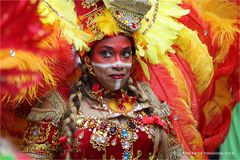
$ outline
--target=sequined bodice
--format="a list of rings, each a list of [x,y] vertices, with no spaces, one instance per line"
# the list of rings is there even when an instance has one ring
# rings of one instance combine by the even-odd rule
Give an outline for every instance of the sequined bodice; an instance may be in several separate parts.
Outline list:
[[[101,119],[94,117],[79,116],[77,122],[78,128],[74,134],[75,141],[71,147],[73,151],[72,154],[72,158],[81,159],[87,158],[88,159],[123,159],[125,160],[137,158],[142,159],[148,159],[151,155],[153,148],[153,141],[155,130],[154,126],[148,125],[143,125],[141,121],[141,114],[137,114],[137,118],[127,120],[125,124],[120,125],[112,122],[108,120]]]

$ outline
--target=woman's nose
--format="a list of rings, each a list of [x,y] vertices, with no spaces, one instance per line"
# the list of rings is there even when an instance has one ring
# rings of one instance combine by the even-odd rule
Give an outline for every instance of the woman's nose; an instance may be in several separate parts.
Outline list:
[[[120,71],[121,71],[125,68],[123,67],[113,67],[113,70]]]
[[[113,65],[113,69],[119,71],[123,70],[124,69],[124,65],[123,62],[119,61],[116,61]]]

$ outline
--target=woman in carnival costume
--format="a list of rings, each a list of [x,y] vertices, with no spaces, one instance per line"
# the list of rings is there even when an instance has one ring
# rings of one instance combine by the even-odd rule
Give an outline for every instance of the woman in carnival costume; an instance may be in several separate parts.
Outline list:
[[[227,133],[231,116],[232,107],[237,100],[234,96],[238,91],[232,82],[237,82],[236,62],[237,48],[235,44],[236,36],[239,31],[237,24],[235,12],[238,3],[225,1],[219,9],[234,9],[229,15],[231,19],[224,24],[226,30],[217,31],[220,24],[208,25],[219,17],[213,15],[213,8],[208,15],[201,15],[201,10],[207,7],[203,4],[219,5],[209,0],[204,3],[187,1],[182,4],[178,0],[164,1],[145,1],[139,0],[123,1],[119,0],[71,1],[57,1],[45,0],[38,2],[19,2],[13,7],[10,1],[1,4],[3,19],[1,25],[3,32],[0,39],[5,40],[1,45],[2,60],[1,71],[4,78],[1,82],[4,91],[1,95],[2,113],[7,113],[1,122],[4,129],[3,135],[15,135],[17,130],[19,138],[25,130],[21,150],[34,158],[106,159],[170,159],[191,158],[202,159],[207,158],[206,153],[215,150],[223,141]],[[21,127],[11,128],[10,120],[18,121]],[[16,22],[18,29],[10,19],[19,13],[20,17]],[[216,128],[222,128],[223,133],[216,132]],[[198,34],[190,29],[186,26],[198,30]],[[12,112],[21,110],[20,116]],[[82,61],[79,65],[77,53]],[[228,38],[228,43],[224,43],[224,38]],[[233,64],[229,64],[229,60],[234,60]],[[27,127],[24,117],[28,120]],[[231,93],[227,88],[232,87]],[[11,106],[18,106],[11,110]],[[35,19],[34,23],[28,20]]]

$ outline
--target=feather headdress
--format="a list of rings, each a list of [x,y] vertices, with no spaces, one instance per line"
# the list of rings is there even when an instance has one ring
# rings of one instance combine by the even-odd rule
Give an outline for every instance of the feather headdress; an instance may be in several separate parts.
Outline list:
[[[159,1],[130,1],[128,2],[115,0],[109,1],[93,1],[89,2],[85,1],[75,1],[76,12],[73,12],[73,3],[68,1],[61,2],[61,5],[55,5],[56,2],[51,0],[44,0],[39,13],[47,13],[50,15],[44,14],[46,18],[43,17],[43,22],[51,24],[60,20],[60,23],[66,26],[66,23],[71,24],[71,28],[82,28],[77,34],[75,31],[67,34],[67,39],[79,49],[83,47],[86,51],[90,49],[84,44],[100,39],[106,35],[116,35],[122,33],[133,36],[135,42],[137,59],[140,63],[148,79],[150,79],[149,71],[145,62],[153,64],[161,64],[168,65],[168,69],[174,76],[174,71],[170,69],[171,61],[166,54],[168,52],[174,52],[172,46],[180,31],[184,26],[175,20],[188,13],[188,10],[184,10],[177,5],[181,2],[179,0],[165,1],[157,0]],[[62,29],[64,34],[66,30],[70,32],[72,30],[66,27]],[[71,10],[64,10],[65,7],[71,5]],[[76,37],[82,40],[82,43],[75,41]],[[136,5],[140,5],[142,9],[138,11]],[[73,17],[71,23],[69,21],[69,17]],[[126,11],[125,6],[129,6]],[[92,39],[88,39],[90,34]],[[78,21],[75,20],[77,16]],[[123,3],[129,3],[127,5]]]

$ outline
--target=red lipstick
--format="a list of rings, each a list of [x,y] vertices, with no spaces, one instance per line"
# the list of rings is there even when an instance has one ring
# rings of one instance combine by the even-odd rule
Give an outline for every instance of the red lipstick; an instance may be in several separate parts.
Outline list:
[[[113,74],[109,76],[112,78],[115,79],[123,79],[125,75],[126,74]]]

